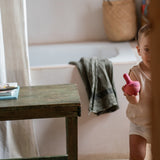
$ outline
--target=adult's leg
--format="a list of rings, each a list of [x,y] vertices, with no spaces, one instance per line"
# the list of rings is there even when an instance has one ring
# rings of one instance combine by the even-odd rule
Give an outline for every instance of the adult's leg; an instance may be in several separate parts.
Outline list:
[[[146,143],[147,143],[146,139],[141,136],[137,135],[130,135],[130,160],[144,160],[146,153]]]

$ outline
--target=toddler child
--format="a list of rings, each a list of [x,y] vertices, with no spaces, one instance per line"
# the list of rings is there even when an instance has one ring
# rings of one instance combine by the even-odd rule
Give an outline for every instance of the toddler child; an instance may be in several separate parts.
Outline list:
[[[125,93],[124,94],[129,102],[128,107],[126,113],[130,121],[130,134],[129,138],[130,146],[130,160],[144,160],[146,153],[146,145],[147,143],[151,143],[151,110],[152,102],[151,104],[152,99],[151,90],[151,60],[150,43],[151,25],[147,24],[143,26],[139,29],[138,36],[138,42],[137,51],[142,60],[139,64],[130,69],[129,75],[132,80],[135,81],[139,81],[140,83],[141,88],[139,93],[135,96],[134,95],[130,96]],[[122,91],[124,87],[123,85],[122,89]]]

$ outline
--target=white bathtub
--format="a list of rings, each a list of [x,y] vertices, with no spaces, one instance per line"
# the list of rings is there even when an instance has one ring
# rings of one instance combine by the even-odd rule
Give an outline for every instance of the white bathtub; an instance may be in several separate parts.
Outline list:
[[[122,77],[123,73],[128,72],[129,68],[137,63],[137,59],[135,53],[133,49],[129,43],[120,43],[98,42],[94,42],[90,43],[84,43],[62,44],[48,45],[34,46],[30,46],[29,50],[31,70],[32,81],[32,85],[58,84],[69,83],[76,83],[78,86],[81,100],[82,108],[82,115],[79,119],[78,123],[78,136],[79,144],[78,148],[79,154],[79,160],[103,160],[106,158],[128,158],[128,134],[129,122],[125,115],[125,111],[127,106],[127,102],[122,93],[121,88],[124,83],[125,83]],[[120,109],[112,113],[109,113],[98,116],[94,115],[95,114],[88,115],[88,103],[87,94],[83,83],[78,71],[76,67],[67,63],[73,61],[78,61],[82,56],[87,57],[97,56],[100,58],[109,58],[113,63],[114,74],[114,78]],[[64,119],[60,118],[61,119],[54,119],[36,120],[34,124],[38,140],[38,141],[41,156],[58,155],[65,152],[65,124]]]

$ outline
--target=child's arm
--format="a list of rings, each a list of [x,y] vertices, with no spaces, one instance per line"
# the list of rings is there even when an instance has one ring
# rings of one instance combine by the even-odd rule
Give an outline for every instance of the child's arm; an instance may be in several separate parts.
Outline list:
[[[125,93],[124,94],[129,102],[133,104],[135,104],[139,103],[139,92],[136,96],[134,95],[131,96]]]
[[[140,99],[139,94],[138,92],[136,96],[134,95],[131,96],[127,94],[124,92],[124,94],[129,102],[133,104],[135,104],[139,103],[139,97]],[[130,71],[129,75],[131,79],[131,80],[136,81],[138,80],[136,78],[132,71]],[[123,92],[124,90],[123,91],[124,87],[124,85],[122,88]]]

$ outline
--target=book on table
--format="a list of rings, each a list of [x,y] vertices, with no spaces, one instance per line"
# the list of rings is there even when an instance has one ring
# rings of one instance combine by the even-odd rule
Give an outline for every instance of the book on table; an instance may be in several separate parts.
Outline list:
[[[17,83],[18,82],[15,82],[11,83],[0,83],[0,99],[3,99],[1,100],[6,99],[17,99],[19,94],[19,90],[20,88]]]

